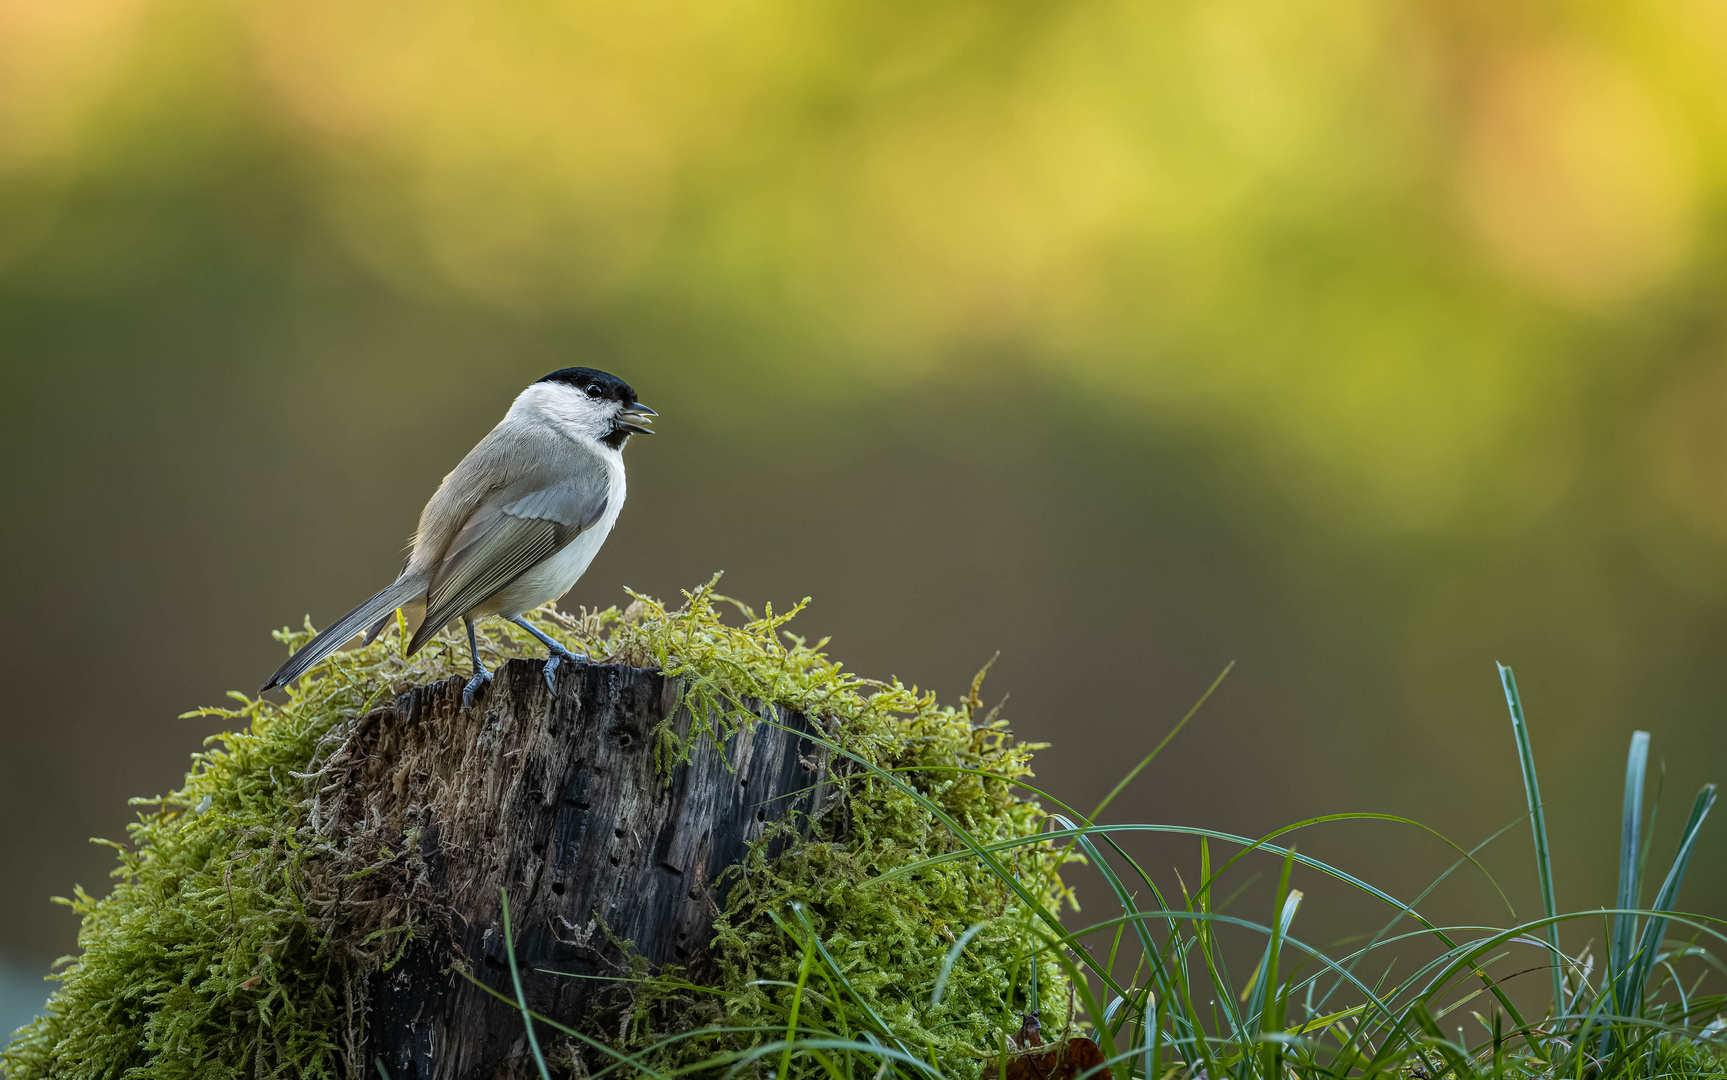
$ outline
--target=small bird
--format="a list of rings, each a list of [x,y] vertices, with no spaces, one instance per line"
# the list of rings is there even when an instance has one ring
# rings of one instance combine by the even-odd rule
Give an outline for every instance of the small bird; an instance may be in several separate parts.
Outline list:
[[[575,366],[550,373],[519,394],[504,417],[445,478],[422,511],[409,558],[398,579],[313,638],[271,677],[260,693],[289,684],[364,630],[368,645],[401,609],[416,628],[406,650],[410,656],[458,616],[466,626],[474,674],[463,690],[463,705],[472,705],[490,677],[477,652],[474,619],[498,614],[536,637],[550,650],[544,673],[549,688],[561,661],[587,658],[571,652],[522,618],[523,613],[567,592],[584,573],[614,525],[627,495],[622,450],[631,434],[653,434],[647,418],[658,414],[638,401],[635,391],[615,375]]]

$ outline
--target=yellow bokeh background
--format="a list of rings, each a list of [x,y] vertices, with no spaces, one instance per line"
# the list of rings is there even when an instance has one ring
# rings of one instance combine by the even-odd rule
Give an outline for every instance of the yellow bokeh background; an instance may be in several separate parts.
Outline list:
[[[477,302],[525,314],[591,309],[652,283],[769,320],[793,320],[830,347],[822,354],[887,379],[920,378],[975,345],[1011,340],[1032,360],[1137,409],[1200,412],[1353,491],[1337,509],[1367,528],[1456,528],[1474,498],[1492,499],[1498,515],[1536,513],[1573,478],[1563,438],[1534,447],[1522,432],[1566,423],[1548,406],[1572,381],[1567,324],[1633,319],[1683,293],[1709,255],[1700,233],[1718,209],[1727,103],[1727,16],[1707,1],[1643,6],[1226,2],[888,5],[528,3],[499,5],[10,0],[0,11],[0,162],[31,203],[8,214],[5,250],[14,260],[51,227],[55,191],[132,139],[160,144],[138,154],[184,155],[244,124],[278,125],[303,148],[322,211],[358,258],[403,290],[452,290]],[[1662,485],[1688,514],[1711,518],[1687,486]]]

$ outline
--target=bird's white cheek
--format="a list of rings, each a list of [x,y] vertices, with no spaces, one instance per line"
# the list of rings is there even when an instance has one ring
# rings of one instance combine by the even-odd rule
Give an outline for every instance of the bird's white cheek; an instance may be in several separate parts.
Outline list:
[[[537,383],[525,389],[512,406],[511,412],[523,418],[537,418],[551,423],[573,436],[598,441],[610,432],[616,411],[615,403],[595,401],[576,388],[554,383]]]

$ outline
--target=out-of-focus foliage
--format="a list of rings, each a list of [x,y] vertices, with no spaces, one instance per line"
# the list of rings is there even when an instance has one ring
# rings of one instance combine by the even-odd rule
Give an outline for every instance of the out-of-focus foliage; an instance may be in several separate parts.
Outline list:
[[[1337,508],[1372,527],[1446,526],[1483,498],[1500,518],[1536,515],[1572,481],[1575,395],[1586,392],[1575,336],[1679,300],[1712,251],[1704,232],[1721,198],[1727,100],[1727,14],[1703,1],[1628,6],[1264,0],[1024,3],[646,3],[223,3],[210,0],[24,0],[0,14],[7,258],[18,259],[52,230],[58,193],[79,173],[137,153],[137,168],[167,170],[245,127],[269,125],[299,146],[322,213],[367,266],[405,290],[451,291],[520,314],[591,309],[644,289],[796,330],[826,362],[909,379],[998,341],[1125,409],[1183,411],[1251,437],[1302,487],[1349,491]],[[1719,377],[1681,377],[1652,429],[1650,476],[1685,514],[1727,529],[1712,415],[1725,401]]]

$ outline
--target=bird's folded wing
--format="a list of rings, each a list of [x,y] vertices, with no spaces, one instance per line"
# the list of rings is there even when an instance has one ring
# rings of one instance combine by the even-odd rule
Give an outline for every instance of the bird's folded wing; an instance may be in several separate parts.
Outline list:
[[[568,482],[521,494],[507,488],[474,512],[451,544],[451,550],[435,572],[427,598],[427,616],[408,647],[411,653],[454,618],[470,610],[558,551],[599,520],[608,502],[605,488],[593,483]]]

